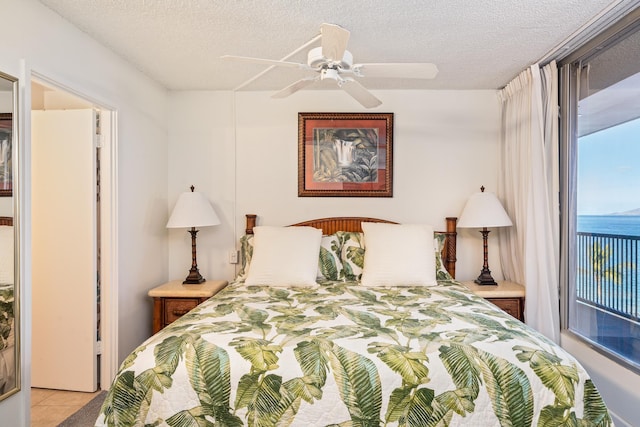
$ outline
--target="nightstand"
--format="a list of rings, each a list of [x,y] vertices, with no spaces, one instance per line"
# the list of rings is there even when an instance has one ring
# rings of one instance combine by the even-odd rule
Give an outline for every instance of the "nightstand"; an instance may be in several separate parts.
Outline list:
[[[484,298],[512,316],[524,322],[525,287],[514,282],[506,281],[498,281],[498,286],[488,285],[479,285],[472,281],[464,281],[463,284],[477,295]]]
[[[155,333],[176,320],[204,301],[218,293],[222,289],[227,286],[228,282],[223,280],[211,281],[207,281],[201,284],[190,284],[184,285],[182,280],[176,280],[164,284],[150,290],[147,294],[154,299],[153,323],[153,333]]]

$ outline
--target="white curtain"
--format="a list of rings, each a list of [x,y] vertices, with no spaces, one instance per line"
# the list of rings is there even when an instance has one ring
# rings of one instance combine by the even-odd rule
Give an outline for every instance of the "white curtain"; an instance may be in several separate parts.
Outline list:
[[[559,316],[559,272],[558,131],[558,85],[556,64],[553,62],[542,69],[536,64],[525,70],[498,93],[502,106],[501,165],[498,193],[515,226],[500,231],[500,256],[505,278],[522,284],[526,287],[525,322],[558,344],[560,335]]]

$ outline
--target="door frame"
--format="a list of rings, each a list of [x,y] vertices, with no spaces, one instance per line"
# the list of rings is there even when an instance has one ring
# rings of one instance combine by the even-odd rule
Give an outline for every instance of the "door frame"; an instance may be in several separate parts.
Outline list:
[[[101,242],[100,248],[101,254],[101,295],[100,299],[102,344],[100,362],[100,386],[101,390],[108,390],[115,376],[118,368],[118,261],[117,251],[118,247],[117,204],[117,114],[115,110],[101,107],[102,137],[101,162],[101,201],[100,208],[101,220],[100,224]]]
[[[101,334],[101,341],[99,371],[99,382],[101,390],[108,390],[115,376],[118,366],[118,285],[117,262],[118,258],[117,195],[118,191],[117,170],[117,113],[116,109],[99,100],[93,98],[55,81],[37,72],[32,69],[29,85],[34,82],[61,92],[65,92],[92,104],[94,108],[100,110],[101,132],[101,139],[100,162],[101,166],[100,189],[100,269],[101,275],[100,280],[101,288],[99,308],[100,312]]]

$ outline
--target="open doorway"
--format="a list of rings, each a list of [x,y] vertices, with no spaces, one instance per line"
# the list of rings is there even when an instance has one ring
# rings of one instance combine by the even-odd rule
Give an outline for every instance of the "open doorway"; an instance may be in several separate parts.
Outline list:
[[[93,391],[97,388],[108,388],[117,364],[116,332],[114,269],[115,228],[114,224],[115,162],[115,112],[110,108],[41,77],[34,77],[32,84],[31,142],[32,184],[32,386],[68,390]]]

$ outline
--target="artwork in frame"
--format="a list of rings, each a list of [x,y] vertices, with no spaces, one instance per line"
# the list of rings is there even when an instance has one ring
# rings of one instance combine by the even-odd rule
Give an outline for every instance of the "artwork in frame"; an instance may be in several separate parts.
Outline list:
[[[0,197],[12,197],[12,113],[0,113]]]
[[[393,159],[393,113],[298,113],[298,197],[392,197]]]

